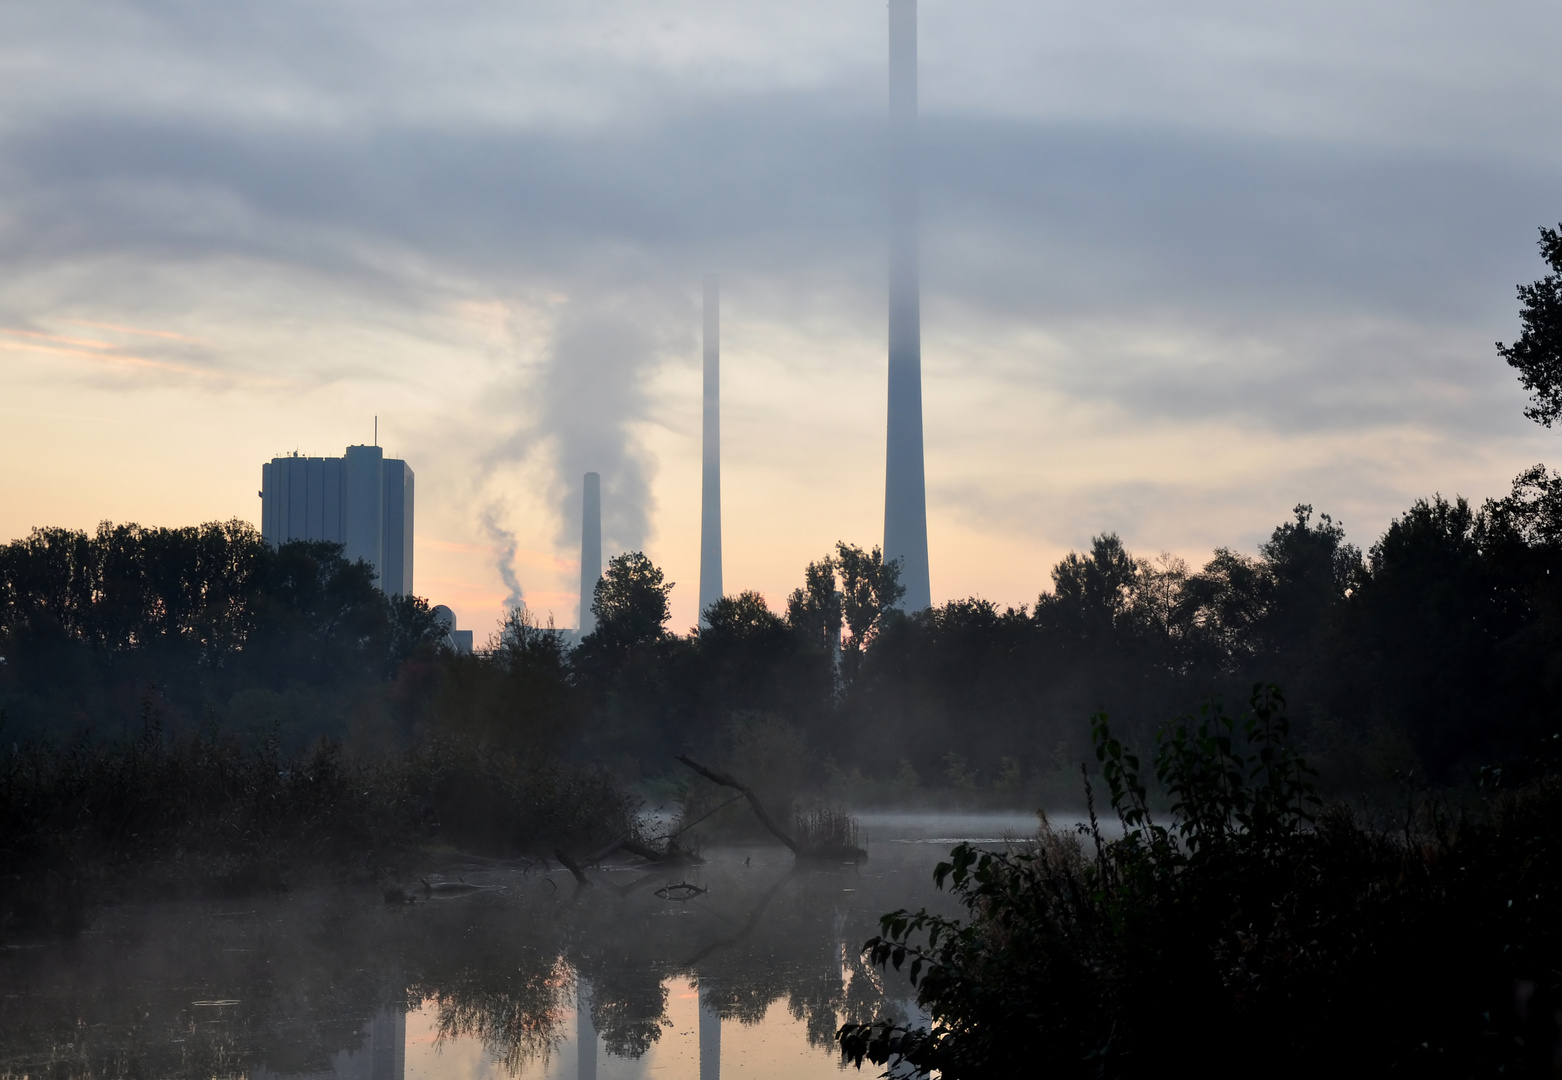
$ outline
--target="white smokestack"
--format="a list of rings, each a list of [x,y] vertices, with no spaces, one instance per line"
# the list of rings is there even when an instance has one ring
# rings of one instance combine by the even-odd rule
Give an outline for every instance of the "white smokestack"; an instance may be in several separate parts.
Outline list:
[[[702,512],[699,593],[699,622],[704,626],[706,609],[723,596],[721,519],[719,370],[720,364],[719,321],[719,284],[715,275],[707,275],[704,282],[703,315],[703,369]]]
[[[580,567],[580,602],[578,624],[580,638],[595,631],[596,620],[591,608],[596,585],[602,576],[600,477],[596,472],[585,473],[583,487],[581,558]]]
[[[906,590],[900,607],[909,612],[931,607],[927,537],[920,358],[917,144],[917,0],[889,0],[890,218],[888,406],[884,543],[884,559],[901,559],[901,580]]]

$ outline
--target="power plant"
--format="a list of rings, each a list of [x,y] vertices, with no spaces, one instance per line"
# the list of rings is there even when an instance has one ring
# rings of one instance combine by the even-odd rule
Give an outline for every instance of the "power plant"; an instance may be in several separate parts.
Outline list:
[[[366,560],[376,571],[379,586],[388,596],[413,595],[414,474],[404,460],[385,458],[380,446],[348,446],[342,457],[279,456],[262,465],[262,537],[274,546],[295,540],[319,540],[342,544],[348,561]]]
[[[890,234],[889,259],[887,441],[883,556],[901,561],[901,583],[906,587],[901,607],[912,612],[931,607],[924,462],[920,342],[917,132],[917,0],[889,0],[889,190]]]
[[[723,596],[721,514],[720,402],[719,385],[720,351],[719,284],[715,275],[707,275],[704,282],[703,311],[703,399],[701,537],[698,613],[701,626],[706,624],[705,611]]]
[[[899,560],[904,610],[917,611],[931,607],[922,411],[919,242],[917,0],[888,0],[889,144],[887,196],[889,215],[887,417],[883,553],[886,560]],[[343,543],[348,559],[366,559],[375,569],[388,596],[413,593],[413,473],[403,460],[384,458],[379,446],[350,446],[342,458],[278,457],[263,466],[262,535],[274,545],[301,538]],[[720,291],[716,275],[706,275],[703,284],[702,482],[698,611],[703,626],[707,609],[724,595],[721,504]],[[597,622],[591,608],[603,572],[600,475],[589,471],[583,478],[579,608],[575,641],[593,632]],[[446,632],[455,640],[456,630],[451,612]]]
[[[591,472],[585,474],[583,484],[579,614],[576,641],[594,632],[596,621],[592,606],[596,585],[602,576],[601,504],[599,474]]]

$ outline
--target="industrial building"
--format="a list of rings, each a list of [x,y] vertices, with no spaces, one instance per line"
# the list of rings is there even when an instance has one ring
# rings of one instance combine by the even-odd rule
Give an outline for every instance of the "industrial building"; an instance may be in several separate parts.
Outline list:
[[[474,634],[472,630],[462,630],[457,628],[457,616],[451,608],[443,604],[434,606],[431,610],[436,623],[443,632],[441,644],[457,653],[472,654],[474,646]]]
[[[347,560],[365,559],[375,570],[380,588],[389,596],[413,595],[414,474],[405,461],[386,457],[379,446],[348,446],[342,457],[279,456],[262,465],[262,536],[274,546],[293,540],[321,540],[342,544]]]

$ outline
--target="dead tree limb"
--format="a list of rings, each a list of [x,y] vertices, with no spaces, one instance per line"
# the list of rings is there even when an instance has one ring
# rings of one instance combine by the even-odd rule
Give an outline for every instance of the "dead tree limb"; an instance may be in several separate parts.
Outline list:
[[[684,755],[679,755],[677,760],[714,783],[739,791],[746,798],[760,823],[775,836],[797,856],[802,853],[798,844],[778,826],[766,811],[751,789],[729,775],[712,770],[696,762]]]
[[[554,854],[558,861],[568,869],[581,886],[589,886],[591,882],[582,869],[571,857],[560,848],[556,848]]]
[[[668,853],[658,851],[652,847],[626,837],[619,841],[618,846],[623,850],[653,862],[659,862],[668,858]]]
[[[666,835],[670,842],[674,841],[685,832],[739,800],[746,797],[741,792],[735,796],[673,832]]]
[[[636,840],[626,835],[618,838],[601,850],[592,854],[582,861],[584,866],[593,866],[617,851],[622,850],[651,862],[663,862],[678,853],[670,847],[668,851],[662,851]]]
[[[597,864],[620,849],[626,837],[621,837],[616,839],[600,851],[586,857],[583,865],[590,866]]]

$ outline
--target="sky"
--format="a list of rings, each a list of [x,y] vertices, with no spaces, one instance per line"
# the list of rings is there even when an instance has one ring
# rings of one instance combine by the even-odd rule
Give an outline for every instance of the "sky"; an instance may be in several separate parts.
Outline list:
[[[0,5],[0,514],[0,541],[41,526],[174,525],[259,516],[260,464],[278,453],[334,454],[375,437],[417,473],[415,588],[485,639],[508,601],[576,626],[580,474],[601,473],[606,553],[643,549],[668,573],[675,630],[695,624],[699,549],[701,277],[722,278],[724,575],[727,590],[759,589],[775,609],[838,538],[868,546],[882,539],[885,404],[887,21],[883,0],[507,0],[274,0],[99,2]],[[1033,604],[1059,557],[1112,530],[1138,555],[1171,552],[1198,566],[1220,545],[1251,552],[1301,502],[1331,514],[1365,548],[1413,501],[1434,494],[1499,497],[1523,467],[1560,457],[1492,343],[1518,333],[1515,285],[1541,276],[1536,228],[1562,219],[1562,85],[1552,60],[1562,8],[1536,1],[920,0],[924,409],[932,596]]]

